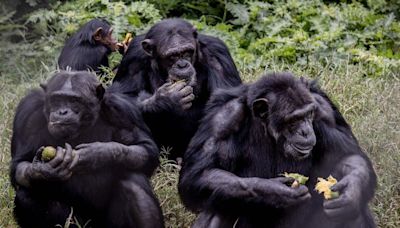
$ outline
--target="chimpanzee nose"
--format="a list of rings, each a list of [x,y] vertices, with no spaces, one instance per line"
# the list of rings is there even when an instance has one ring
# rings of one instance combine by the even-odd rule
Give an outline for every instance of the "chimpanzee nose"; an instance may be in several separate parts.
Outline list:
[[[177,64],[179,68],[183,69],[187,67],[188,65],[189,64],[185,61],[179,61]]]
[[[58,111],[58,113],[60,116],[64,116],[68,114],[68,109],[62,109]]]

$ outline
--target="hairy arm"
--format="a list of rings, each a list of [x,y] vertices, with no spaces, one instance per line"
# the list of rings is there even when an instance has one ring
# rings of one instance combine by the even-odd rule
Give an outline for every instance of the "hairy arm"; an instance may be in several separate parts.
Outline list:
[[[114,142],[97,142],[81,144],[76,147],[76,154],[79,158],[76,164],[73,164],[73,169],[79,172],[90,172],[105,168],[110,168],[114,167],[119,169],[136,171],[145,173],[146,175],[150,177],[159,163],[158,156],[158,150],[155,144],[151,139],[138,129],[136,128],[131,131],[121,130],[116,137]]]
[[[340,191],[340,196],[336,199],[324,201],[324,211],[329,217],[343,219],[358,216],[362,209],[366,207],[368,203],[373,197],[376,186],[376,175],[370,161],[359,145],[349,126],[337,108],[325,93],[314,85],[311,89],[317,104],[316,120],[314,125],[317,137],[317,146],[320,151],[324,151],[326,164],[331,166],[331,173],[338,179],[338,183],[332,187],[332,191]]]
[[[101,116],[110,126],[108,127],[114,131],[112,142],[96,142],[78,145],[76,148],[76,153],[79,158],[76,165],[78,170],[86,171],[95,170],[105,167],[113,167],[143,172],[150,177],[159,163],[158,158],[159,154],[156,146],[150,135],[150,131],[145,124],[137,103],[131,97],[118,93],[111,89],[111,91],[107,91],[103,99]]]
[[[44,91],[39,89],[33,91],[24,98],[21,101],[17,108],[13,126],[13,132],[11,146],[12,159],[10,173],[11,182],[15,188],[18,186],[30,187],[36,183],[41,183],[44,181],[54,181],[63,180],[69,177],[71,173],[68,168],[72,161],[72,148],[66,144],[67,149],[57,147],[57,156],[51,161],[46,163],[39,161],[41,148],[44,145],[49,145],[52,143],[48,140],[52,137],[47,133],[47,122],[43,114],[44,98]]]

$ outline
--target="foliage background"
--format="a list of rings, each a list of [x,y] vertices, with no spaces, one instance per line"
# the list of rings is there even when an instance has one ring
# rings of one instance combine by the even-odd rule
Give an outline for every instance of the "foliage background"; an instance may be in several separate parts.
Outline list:
[[[223,0],[189,0],[133,1],[87,0],[64,1],[50,0],[15,0],[3,2],[0,8],[0,92],[0,196],[0,227],[16,227],[12,218],[13,192],[8,180],[8,169],[11,126],[15,107],[20,98],[31,88],[46,80],[56,68],[56,61],[64,41],[84,23],[95,17],[104,17],[113,24],[116,38],[122,40],[126,32],[141,34],[157,21],[167,17],[182,17],[191,21],[201,32],[219,37],[227,44],[245,81],[253,81],[265,71],[291,71],[297,74],[319,79],[322,86],[331,96],[352,126],[363,148],[370,157],[379,176],[379,187],[375,198],[371,205],[379,227],[400,227],[400,169],[400,118],[398,113],[400,109],[400,39],[399,0],[326,1],[318,0],[285,1]],[[162,164],[153,180],[154,187],[160,199],[168,227],[188,227],[194,217],[180,203],[176,190],[179,166],[162,158]],[[112,65],[117,64],[121,57],[118,53],[111,57]]]

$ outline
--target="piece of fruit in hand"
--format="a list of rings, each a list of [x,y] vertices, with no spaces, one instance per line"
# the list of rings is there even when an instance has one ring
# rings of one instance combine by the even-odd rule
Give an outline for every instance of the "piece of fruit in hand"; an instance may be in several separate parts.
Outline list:
[[[337,180],[333,177],[330,175],[326,180],[323,178],[319,177],[318,180],[317,185],[316,183],[315,189],[319,194],[323,193],[325,199],[330,200],[328,199],[333,199],[339,197],[339,192],[332,191],[331,188],[331,187],[337,183]]]
[[[123,41],[124,44],[127,44],[131,42],[132,38],[132,33],[130,33],[128,32],[125,37]]]
[[[300,186],[301,185],[306,185],[304,184],[308,181],[309,177],[307,177],[298,173],[289,173],[285,172],[283,175],[283,176],[293,178],[294,180],[294,181],[291,185],[292,188],[295,188]]]
[[[51,160],[55,157],[57,152],[55,148],[51,146],[46,146],[43,150],[41,156],[41,160],[45,162],[47,162]]]

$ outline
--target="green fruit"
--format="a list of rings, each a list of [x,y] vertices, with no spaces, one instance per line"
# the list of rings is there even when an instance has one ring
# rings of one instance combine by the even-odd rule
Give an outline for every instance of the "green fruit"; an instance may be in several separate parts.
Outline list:
[[[298,187],[300,185],[305,185],[305,184],[308,180],[310,178],[297,173],[289,173],[285,172],[283,175],[283,176],[292,178],[296,181],[292,183],[292,187]],[[298,183],[295,183],[296,182]]]
[[[331,195],[330,199],[334,199],[339,197],[339,192],[332,191],[331,194]]]
[[[57,152],[55,148],[51,146],[47,146],[43,149],[41,157],[42,161],[43,161],[47,162],[51,160],[56,156],[56,152]]]

